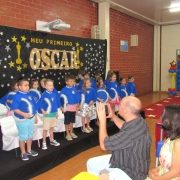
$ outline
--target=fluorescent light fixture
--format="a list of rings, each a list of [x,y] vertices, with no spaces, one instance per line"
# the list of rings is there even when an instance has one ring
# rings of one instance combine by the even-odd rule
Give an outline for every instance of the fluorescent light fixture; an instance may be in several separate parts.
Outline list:
[[[170,12],[175,12],[180,11],[180,3],[172,3],[169,9]]]

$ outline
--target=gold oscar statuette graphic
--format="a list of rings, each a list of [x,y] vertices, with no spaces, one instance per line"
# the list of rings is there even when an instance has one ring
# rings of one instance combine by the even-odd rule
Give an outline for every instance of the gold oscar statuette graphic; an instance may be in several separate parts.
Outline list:
[[[18,56],[16,60],[16,64],[22,64],[22,58],[21,60],[20,56],[21,44],[20,46],[19,41],[16,46],[17,52],[17,56]]]

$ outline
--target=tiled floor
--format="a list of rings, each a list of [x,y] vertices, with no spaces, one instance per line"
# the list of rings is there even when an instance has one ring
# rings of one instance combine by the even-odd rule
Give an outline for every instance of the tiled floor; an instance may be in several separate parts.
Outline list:
[[[97,146],[95,147],[83,152],[76,156],[68,160],[43,174],[40,175],[33,178],[32,180],[69,180],[73,177],[79,173],[83,171],[86,171],[86,161],[90,158],[94,156],[97,156],[107,154],[107,152],[102,152],[99,146]],[[153,141],[151,149],[151,163],[150,168],[153,168],[155,164],[155,126],[156,120],[148,118],[147,117],[146,121],[149,127],[149,128],[151,135]],[[139,97],[139,98],[142,102],[143,107],[144,107],[150,104],[158,101],[167,97],[167,93],[152,93]]]

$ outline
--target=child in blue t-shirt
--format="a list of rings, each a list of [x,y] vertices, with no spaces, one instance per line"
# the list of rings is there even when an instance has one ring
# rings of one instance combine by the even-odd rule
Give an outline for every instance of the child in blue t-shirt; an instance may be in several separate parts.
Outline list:
[[[96,71],[95,74],[95,83],[101,76],[101,75],[100,71]]]
[[[83,128],[82,131],[86,133],[89,133],[94,130],[90,127],[90,117],[94,114],[96,110],[94,104],[96,101],[96,93],[95,89],[91,87],[91,82],[89,78],[88,79],[84,79],[83,83],[83,87],[82,87],[83,89],[81,93],[81,108],[80,112],[82,117],[82,124]],[[85,120],[86,118],[87,126],[85,126],[85,125]]]
[[[34,79],[31,79],[30,82],[30,94],[31,92],[33,99],[34,97],[35,102],[37,103],[41,97],[42,94],[40,90],[39,89],[39,84],[38,80]]]
[[[59,146],[61,144],[54,140],[54,135],[53,131],[55,126],[57,126],[57,122],[56,119],[58,116],[58,108],[60,108],[59,103],[60,103],[60,99],[58,103],[58,101],[56,93],[53,92],[54,87],[53,80],[49,79],[45,79],[44,84],[44,88],[47,90],[45,90],[37,104],[38,108],[42,113],[44,117],[43,118],[43,138],[42,149],[45,150],[47,149],[46,139],[48,129],[49,130],[50,138],[50,144],[55,146]]]
[[[136,89],[136,87],[134,83],[134,76],[130,75],[129,74],[128,79],[129,81],[127,85],[127,91],[129,96],[135,96],[137,92]]]
[[[112,70],[109,70],[107,74],[107,76],[105,80],[104,79],[104,84],[106,88],[107,86],[110,81],[110,77],[113,72]]]
[[[72,138],[77,138],[77,137],[73,131],[73,123],[75,123],[76,116],[78,112],[79,105],[80,99],[80,95],[76,88],[74,86],[74,76],[72,75],[67,75],[66,77],[65,75],[65,80],[66,86],[62,89],[60,93],[60,97],[62,97],[62,95],[65,95],[67,99],[68,103],[64,105],[64,107],[61,106],[62,113],[63,111],[64,113],[64,117],[65,117],[64,121],[66,133],[66,139],[69,141],[74,139]],[[64,99],[64,103],[66,103],[65,101]]]
[[[96,106],[99,102],[103,103],[107,103],[103,100],[105,99],[103,99],[100,97],[99,97],[97,92],[100,90],[102,90],[106,93],[107,93],[107,97],[109,98],[109,95],[106,90],[106,88],[103,82],[103,81],[102,77],[99,77],[96,81],[96,88],[95,88],[97,95]]]
[[[78,77],[80,80],[77,86],[76,86],[79,93],[81,93],[82,89],[83,82],[85,73],[85,70],[79,70],[78,75]]]
[[[9,92],[3,96],[0,100],[0,103],[6,106],[8,110],[7,113],[6,117],[7,116],[10,116],[11,114],[10,110],[13,98],[14,98],[14,96],[18,91],[19,90],[17,85],[17,81],[13,81],[11,84]]]
[[[118,84],[116,80],[116,75],[115,73],[111,73],[110,77],[110,81],[107,86],[106,90],[109,94],[109,95],[110,98],[109,103],[113,112],[115,112],[115,105],[119,105],[119,101],[120,99],[118,94],[117,91]]]
[[[61,103],[60,103],[60,97],[59,97],[59,94],[57,90],[55,87],[53,88],[53,92],[56,94],[57,102],[58,103],[58,107],[60,107]],[[46,91],[45,84],[44,83],[46,81],[46,78],[41,79],[40,84],[42,88],[42,92]],[[54,85],[53,85],[54,86]]]
[[[11,109],[14,113],[14,117],[16,121],[16,125],[18,130],[19,140],[19,145],[21,152],[21,159],[24,161],[29,160],[29,157],[27,156],[36,156],[39,154],[38,153],[32,150],[31,147],[34,129],[34,120],[35,118],[35,123],[37,123],[37,119],[36,115],[37,107],[35,102],[31,95],[28,91],[29,91],[29,83],[26,79],[22,78],[17,82],[19,90],[14,97],[12,102]],[[27,153],[25,150],[25,141],[27,144]]]
[[[96,93],[97,97],[96,102],[96,108],[100,102],[106,105],[106,103],[108,100],[109,99],[109,95],[106,90],[102,77],[98,77],[100,78],[97,78],[96,83]],[[99,125],[99,120],[97,115],[97,120],[96,124]]]
[[[91,77],[90,79],[90,75],[87,71],[84,76],[84,78],[89,78],[91,82],[91,86],[92,88],[96,88],[96,83]]]
[[[121,99],[127,96],[128,96],[128,94],[126,88],[126,79],[123,77],[121,77],[119,81],[119,86],[117,90],[118,91],[118,95],[119,95]]]

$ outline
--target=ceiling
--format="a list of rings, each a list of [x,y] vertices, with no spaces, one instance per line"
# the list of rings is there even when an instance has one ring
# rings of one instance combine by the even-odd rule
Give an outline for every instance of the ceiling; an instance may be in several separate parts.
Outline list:
[[[180,11],[176,12],[169,12],[169,8],[172,2],[173,3],[180,3],[180,0],[91,0],[94,2],[98,3],[105,2],[109,2],[111,8],[126,14],[134,17],[138,19],[142,20],[151,24],[157,25],[161,25],[176,24],[180,23]]]

